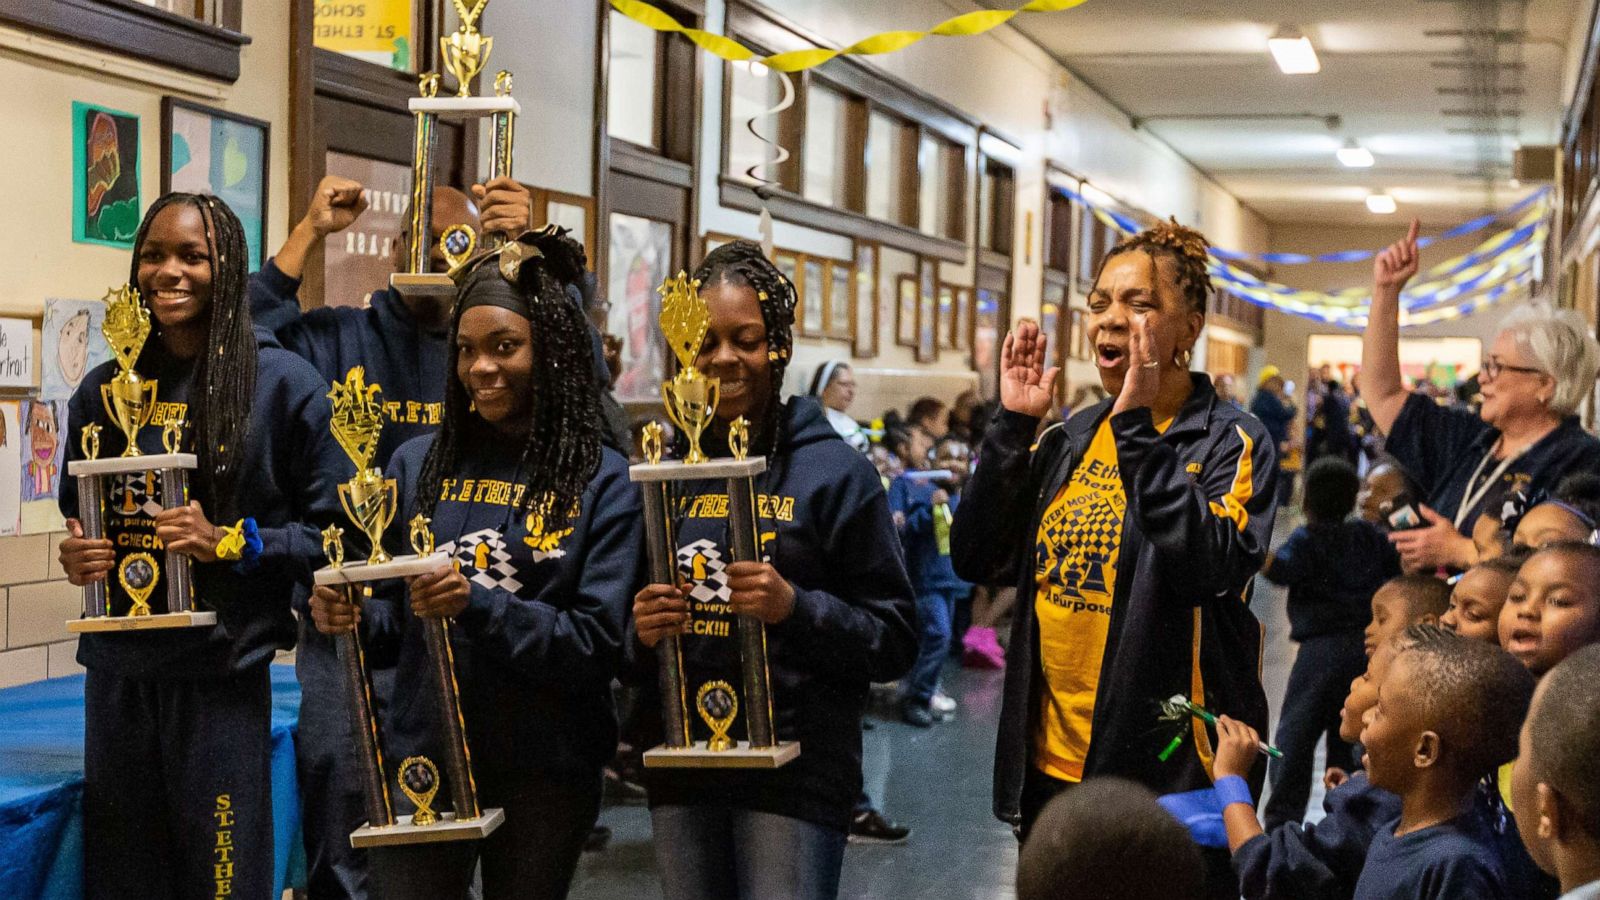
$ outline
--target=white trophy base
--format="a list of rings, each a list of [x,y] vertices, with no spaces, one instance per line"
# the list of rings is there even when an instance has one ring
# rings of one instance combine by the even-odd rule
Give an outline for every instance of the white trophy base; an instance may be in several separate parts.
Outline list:
[[[390,276],[390,288],[405,297],[454,297],[457,292],[457,284],[445,273],[395,273]]]
[[[212,611],[191,611],[187,612],[155,614],[140,616],[116,616],[88,617],[67,621],[66,628],[69,633],[86,633],[155,630],[163,629],[209,627],[216,624],[216,613]]]
[[[89,460],[76,460],[68,463],[68,474],[72,476],[95,476],[131,474],[172,469],[194,469],[198,466],[196,454],[188,453],[166,453],[123,457],[112,457]]]
[[[447,567],[451,561],[449,555],[440,551],[425,557],[410,555],[396,557],[385,563],[371,564],[363,562],[347,564],[340,567],[325,567],[314,572],[315,585],[356,584],[421,575]]]
[[[408,111],[412,113],[430,113],[446,119],[466,119],[477,118],[501,112],[510,112],[516,115],[521,115],[520,104],[511,96],[470,97],[439,96],[430,98],[413,98],[408,101]]]
[[[645,752],[643,756],[644,765],[648,768],[701,768],[776,769],[796,759],[800,754],[800,744],[796,741],[782,741],[769,748],[752,748],[748,741],[739,741],[734,748],[722,751],[709,750],[705,741],[699,741],[686,748],[670,748],[662,745]]]
[[[394,825],[383,827],[365,825],[350,834],[351,847],[362,848],[484,839],[504,822],[503,810],[496,808],[483,810],[476,818],[457,820],[453,812],[440,813],[438,822],[425,826],[412,825],[412,816],[400,816]]]
[[[679,460],[651,464],[647,463],[632,465],[629,469],[630,480],[636,483],[689,481],[703,479],[752,477],[766,470],[767,462],[766,457],[754,457],[741,460],[726,458],[712,458],[703,463],[689,464]]]

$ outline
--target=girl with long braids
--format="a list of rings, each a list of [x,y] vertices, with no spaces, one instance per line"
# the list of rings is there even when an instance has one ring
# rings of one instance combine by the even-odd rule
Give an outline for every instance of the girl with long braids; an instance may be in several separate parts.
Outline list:
[[[1192,349],[1201,336],[1210,285],[1205,237],[1169,221],[1120,242],[1102,260],[1089,301],[1089,335],[1107,399],[1034,437],[1052,402],[1057,368],[1043,369],[1047,338],[1032,321],[1023,320],[1002,344],[1001,410],[986,433],[978,466],[952,524],[952,554],[957,574],[973,583],[1016,583],[1018,591],[996,752],[994,813],[1026,833],[1049,798],[1088,777],[1115,774],[1165,794],[1209,787],[1213,742],[1198,719],[1180,748],[1166,749],[1175,732],[1163,726],[1161,702],[1177,694],[1260,728],[1268,712],[1260,678],[1260,626],[1248,607],[1250,585],[1268,549],[1276,507],[1274,443],[1258,420],[1219,400],[1207,375],[1188,371]],[[1239,894],[1225,851],[1210,854],[1208,883],[1220,897]]]
[[[271,803],[269,662],[296,640],[290,599],[303,595],[322,559],[319,529],[338,515],[335,484],[350,469],[329,434],[326,389],[313,368],[252,328],[245,292],[248,259],[243,227],[225,203],[213,197],[171,192],[153,203],[136,234],[130,278],[154,321],[135,368],[158,385],[154,414],[137,436],[142,453],[161,453],[167,422],[184,422],[182,448],[198,456],[187,505],[163,510],[152,474],[115,477],[107,488],[106,538],[86,539],[77,518],[77,479],[63,478],[60,499],[70,536],[61,543],[60,561],[73,585],[107,581],[113,615],[127,614],[131,601],[115,574],[130,554],[175,551],[191,557],[195,597],[219,616],[215,627],[81,635],[77,656],[85,668],[85,894],[88,898],[230,896],[265,899],[274,883]],[[125,439],[103,406],[100,388],[118,369],[113,360],[89,372],[69,402],[68,459],[80,458],[83,426],[101,425],[103,456],[122,453]],[[166,589],[164,570],[153,584],[149,603],[162,613]]]
[[[414,439],[397,448],[388,472],[399,484],[399,504],[388,542],[393,549],[406,545],[407,519],[422,513],[456,566],[409,579],[404,592],[379,588],[374,601],[359,609],[330,589],[318,588],[311,599],[314,622],[327,635],[362,627],[371,665],[396,664],[396,698],[386,721],[385,755],[397,761],[417,753],[438,761],[443,726],[430,684],[433,677],[419,618],[453,619],[452,642],[473,774],[481,806],[505,809],[505,822],[485,840],[374,850],[368,858],[374,898],[466,898],[481,857],[484,898],[564,898],[584,842],[599,815],[603,766],[617,747],[617,722],[610,686],[621,662],[629,596],[642,577],[642,509],[622,455],[602,446],[599,392],[584,315],[564,292],[584,277],[584,250],[561,231],[548,227],[470,262],[461,275],[448,348],[450,369],[439,433]]]
[[[674,531],[683,586],[651,584],[635,595],[633,612],[641,657],[670,635],[683,635],[684,665],[697,682],[717,678],[739,684],[736,614],[752,615],[765,623],[776,736],[801,742],[801,756],[775,771],[646,769],[657,863],[668,900],[714,900],[777,897],[822,900],[836,896],[849,823],[862,787],[860,724],[871,684],[902,676],[916,655],[915,607],[884,490],[870,462],[840,438],[813,397],[781,398],[780,391],[792,344],[795,289],[751,241],[734,241],[711,252],[693,276],[711,315],[708,333],[695,366],[720,381],[721,401],[702,447],[709,453],[727,455],[728,424],[740,415],[750,420],[751,453],[768,457],[769,469],[756,479],[762,562],[731,562],[724,481],[687,484]],[[641,703],[649,745],[660,741],[659,703],[652,680]]]

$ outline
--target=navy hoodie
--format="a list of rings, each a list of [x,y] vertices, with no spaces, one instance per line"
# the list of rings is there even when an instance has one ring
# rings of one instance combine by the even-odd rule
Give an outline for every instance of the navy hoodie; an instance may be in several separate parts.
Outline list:
[[[932,496],[941,485],[900,475],[889,484],[888,493],[891,510],[902,514],[906,518],[901,533],[908,571],[913,587],[919,596],[935,591],[947,591],[963,594],[970,591],[971,586],[955,574],[950,553],[940,553],[937,544]],[[960,497],[951,493],[948,504],[952,515],[959,506]]]
[[[1370,784],[1365,772],[1356,772],[1343,784],[1327,793],[1324,800],[1325,817],[1318,823],[1288,823],[1244,843],[1233,853],[1233,867],[1239,878],[1241,895],[1247,900],[1342,900],[1352,895],[1377,831],[1396,822],[1402,812],[1399,796]]]
[[[300,281],[285,274],[270,259],[249,280],[248,294],[254,323],[273,332],[285,348],[309,361],[327,384],[339,381],[353,366],[365,366],[367,384],[380,384],[387,419],[379,440],[375,463],[383,467],[397,447],[413,438],[432,433],[440,423],[448,361],[446,329],[428,333],[419,326],[397,293],[387,288],[372,292],[368,308],[329,306],[302,313],[297,297]]]
[[[198,606],[218,612],[217,627],[81,635],[76,659],[86,667],[137,678],[203,678],[243,672],[270,661],[278,650],[294,647],[296,629],[290,605],[308,595],[312,571],[323,564],[320,529],[341,517],[335,485],[354,471],[330,435],[326,384],[305,361],[281,348],[267,332],[257,329],[258,366],[236,500],[238,516],[255,518],[264,547],[255,567],[226,562],[192,565]],[[154,531],[154,515],[160,509],[158,477],[134,476],[107,479],[106,531],[115,542],[119,562],[135,550],[147,549],[165,564]],[[139,432],[139,446],[145,454],[163,453],[163,425],[172,416],[187,420],[184,448],[194,447],[193,420],[186,405],[193,388],[193,361],[176,360],[153,337],[137,366],[141,376],[157,381],[157,404],[150,423]],[[80,430],[90,422],[102,425],[100,458],[119,456],[125,445],[122,431],[109,419],[99,389],[118,371],[113,360],[91,370],[69,402],[67,460],[82,459]],[[190,494],[218,526],[228,525],[200,479],[192,472]],[[65,516],[77,517],[77,478],[63,477],[59,503]],[[124,615],[131,603],[112,574],[109,591],[113,614]],[[149,600],[155,612],[165,611],[166,581],[158,579]]]
[[[780,413],[787,423],[768,472],[757,477],[758,527],[763,554],[796,589],[792,615],[765,631],[777,739],[800,741],[801,756],[776,771],[645,769],[651,805],[720,805],[773,813],[845,831],[861,787],[861,721],[872,682],[892,681],[908,670],[916,655],[915,604],[883,487],[872,465],[838,436],[813,398],[796,397]],[[682,484],[676,536],[680,575],[693,582],[691,619],[697,632],[682,639],[690,700],[699,686],[716,678],[740,685],[736,617],[728,610],[724,571],[731,558],[724,481],[704,481]],[[647,723],[644,747],[661,743],[660,700],[654,674],[655,655],[633,642],[647,670],[641,704]],[[745,698],[740,696],[740,712],[728,734],[745,738]],[[710,730],[691,709],[693,738],[705,741]]]
[[[451,633],[474,774],[490,786],[525,775],[594,778],[616,750],[617,724],[610,684],[622,661],[626,619],[643,574],[641,494],[628,478],[626,460],[608,448],[581,499],[580,513],[570,530],[547,535],[535,517],[515,512],[525,485],[513,445],[488,439],[467,442],[455,476],[446,480],[431,523],[440,550],[450,553],[470,584],[471,596]],[[402,581],[383,583],[364,620],[370,662],[398,666],[386,750],[393,759],[420,752],[438,761],[443,731],[423,631],[406,602]],[[410,553],[408,519],[417,513],[417,482],[433,436],[408,441],[395,454],[387,473],[399,483],[400,505],[386,542],[390,551]]]

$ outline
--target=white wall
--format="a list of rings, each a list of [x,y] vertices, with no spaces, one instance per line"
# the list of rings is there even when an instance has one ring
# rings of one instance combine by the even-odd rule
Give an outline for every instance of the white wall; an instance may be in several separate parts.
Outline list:
[[[495,39],[486,84],[492,82],[492,73],[504,69],[514,74],[514,94],[523,108],[515,132],[513,170],[519,180],[541,187],[593,197],[594,115],[599,4],[591,0],[520,0],[490,4],[485,10],[481,30]],[[481,142],[487,153],[488,140]]]

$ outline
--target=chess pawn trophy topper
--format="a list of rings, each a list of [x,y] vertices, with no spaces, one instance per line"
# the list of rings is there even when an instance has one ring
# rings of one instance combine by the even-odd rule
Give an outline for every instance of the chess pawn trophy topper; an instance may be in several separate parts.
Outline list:
[[[647,425],[642,439],[647,462],[630,467],[630,479],[643,485],[647,549],[652,583],[677,584],[673,484],[708,479],[724,479],[728,496],[730,550],[734,562],[759,560],[754,478],[766,469],[766,458],[746,458],[749,446],[748,424],[741,416],[728,426],[732,459],[708,459],[699,443],[714,418],[719,398],[719,382],[694,368],[709,325],[709,314],[697,284],[681,272],[659,288],[663,298],[660,325],[680,365],[677,374],[661,386],[667,417],[688,437],[689,449],[684,460],[663,462],[663,430],[658,422]],[[764,624],[752,616],[739,615],[737,621],[741,674],[739,690],[725,680],[707,680],[694,691],[694,708],[711,732],[707,741],[693,741],[689,713],[689,673],[685,671],[681,636],[670,637],[657,645],[665,743],[644,753],[646,767],[739,768],[778,768],[800,754],[799,742],[775,740]],[[748,739],[736,741],[727,733],[743,709]]]
[[[430,806],[442,780],[434,762],[418,755],[403,761],[397,774],[399,789],[417,808],[412,816],[395,817],[359,632],[355,631],[334,638],[344,678],[368,822],[349,836],[353,847],[364,847],[477,839],[487,836],[504,821],[501,809],[480,810],[475,791],[446,623],[429,618],[423,622],[447,729],[445,773],[454,811],[438,814]],[[448,555],[436,552],[428,520],[419,514],[408,523],[414,553],[393,558],[383,549],[382,538],[396,515],[397,484],[372,465],[383,422],[380,385],[366,383],[363,367],[355,367],[327,394],[332,404],[330,431],[356,467],[356,475],[338,487],[343,510],[367,540],[370,550],[365,562],[345,565],[344,530],[333,524],[323,531],[323,548],[330,565],[314,573],[315,584],[335,586],[353,603],[370,594],[370,583],[434,572],[449,565]]]
[[[118,521],[139,512],[131,503],[137,477],[142,477],[143,491],[153,494],[164,510],[188,504],[189,471],[197,467],[196,455],[181,452],[184,422],[176,417],[163,423],[162,440],[167,453],[144,455],[138,447],[138,436],[155,414],[158,383],[140,376],[134,367],[151,330],[150,315],[132,285],[109,290],[104,299],[108,306],[101,330],[118,364],[118,372],[101,386],[101,398],[108,417],[124,435],[125,447],[119,458],[99,459],[102,425],[89,422],[80,431],[80,446],[84,458],[68,463],[68,474],[79,479],[78,513],[86,538],[107,538],[108,512],[106,478],[118,479],[126,503],[118,512]],[[113,575],[127,603],[127,612],[112,616],[111,577],[84,586],[83,617],[67,622],[66,629],[73,633],[214,626],[216,613],[194,609],[192,559],[183,553],[140,550],[120,554]],[[158,612],[150,602],[161,582],[165,583],[165,610]]]
[[[480,32],[477,27],[489,0],[451,0],[460,21],[456,31],[440,39],[441,60],[446,71],[455,78],[457,89],[454,96],[439,97],[440,75],[434,71],[419,75],[419,97],[410,100],[408,108],[414,117],[412,184],[406,271],[391,276],[391,287],[405,296],[455,297],[455,286],[448,274],[430,271],[433,199],[438,118],[461,121],[490,117],[492,126],[490,178],[511,177],[515,117],[520,114],[520,106],[511,95],[513,77],[504,70],[495,75],[493,96],[474,96],[472,82],[486,69],[494,39]],[[462,260],[472,257],[474,246],[463,247],[461,232],[442,234],[440,244],[448,260],[454,254]],[[478,236],[465,229],[476,249],[497,249],[507,238],[500,233]]]

